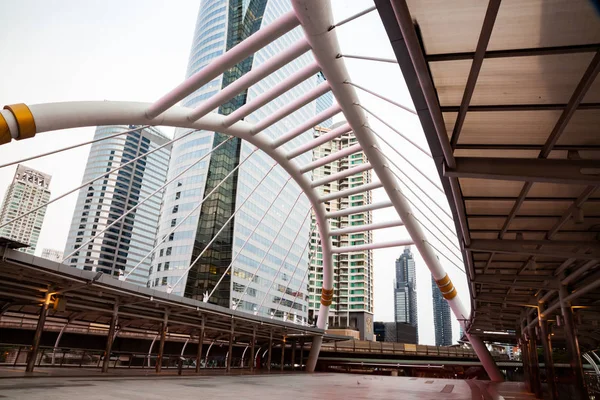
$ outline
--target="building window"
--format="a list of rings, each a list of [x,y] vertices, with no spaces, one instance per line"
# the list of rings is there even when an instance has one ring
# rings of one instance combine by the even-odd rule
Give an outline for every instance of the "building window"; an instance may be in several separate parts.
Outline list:
[[[168,285],[167,284],[168,277],[167,279],[167,277],[163,277],[162,280],[162,286]]]

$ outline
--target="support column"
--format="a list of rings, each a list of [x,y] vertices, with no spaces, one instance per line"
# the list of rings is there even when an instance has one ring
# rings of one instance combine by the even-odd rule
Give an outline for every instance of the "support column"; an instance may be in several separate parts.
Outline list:
[[[321,346],[323,341],[323,337],[319,335],[320,336],[314,336],[311,345],[311,347],[306,365],[306,372],[314,372],[316,367],[317,362]]]
[[[569,295],[566,287],[561,285],[559,292],[559,297],[564,323],[564,331],[568,354],[570,361],[570,366],[575,375],[575,389],[579,399],[588,399],[579,346],[577,336],[577,331],[575,325],[571,304],[564,299]]]
[[[518,336],[518,340],[520,351],[523,371],[524,381],[527,385],[529,390],[531,391],[530,378],[530,367],[528,357],[528,345],[525,336],[525,332],[523,329],[523,325],[521,320],[521,324],[517,328]]]
[[[118,319],[118,309],[119,305],[117,299],[113,307],[113,312],[110,325],[105,348],[104,357],[102,365],[102,372],[105,373],[107,372],[109,367],[111,350],[112,350],[113,338],[115,334],[116,327]]]
[[[253,331],[251,345],[251,353],[249,361],[250,369],[251,372],[254,372],[255,356],[255,352],[256,332],[256,328],[253,328]]]
[[[490,379],[495,382],[500,382],[504,381],[504,377],[500,371],[493,358],[490,352],[481,339],[477,336],[466,332],[466,328],[463,323],[463,329],[465,329],[466,335],[472,347],[482,364]],[[452,308],[452,302],[448,301]]]
[[[291,348],[292,352],[291,357],[291,361],[292,371],[296,370],[295,369],[295,360],[296,346],[296,342],[295,340],[291,342]]]
[[[200,372],[201,364],[203,349],[203,345],[205,330],[205,316],[203,316],[201,326],[199,333],[199,338],[197,350],[197,356],[195,372],[198,373]]]
[[[285,347],[286,343],[285,336],[282,341],[281,348],[281,358],[280,371],[284,371],[285,352]]]
[[[529,357],[531,369],[531,376],[532,390],[538,398],[542,398],[543,395],[541,387],[541,383],[539,365],[539,359],[537,351],[537,341],[536,334],[535,325],[531,324],[533,325],[529,325],[528,331],[529,341]],[[528,313],[527,319],[527,323],[530,324],[533,322],[533,315]]]
[[[303,368],[303,361],[304,343],[305,345],[304,340],[303,338],[300,343],[300,368],[301,372]]]
[[[26,372],[33,372],[36,360],[42,333],[44,328],[46,318],[48,311],[49,305],[51,301],[51,295],[52,291],[50,288],[47,293],[43,302],[38,320],[38,322],[31,347],[27,357]]]
[[[163,321],[160,328],[160,335],[159,350],[157,358],[156,363],[155,369],[157,373],[161,372],[163,356],[164,346],[166,338],[166,334],[168,327],[168,314],[169,313],[165,312]]]
[[[231,326],[230,335],[229,339],[228,352],[226,363],[226,372],[230,372],[231,368],[232,353],[233,349],[234,331],[234,323],[232,319]]]
[[[267,370],[269,373],[271,370],[272,350],[273,334],[272,329],[270,332],[268,348]]]
[[[538,304],[538,317],[541,341],[544,351],[545,368],[548,388],[551,400],[558,400],[558,390],[557,388],[555,371],[553,361],[551,336],[549,331],[547,317],[544,312],[547,307],[544,303],[540,302]]]

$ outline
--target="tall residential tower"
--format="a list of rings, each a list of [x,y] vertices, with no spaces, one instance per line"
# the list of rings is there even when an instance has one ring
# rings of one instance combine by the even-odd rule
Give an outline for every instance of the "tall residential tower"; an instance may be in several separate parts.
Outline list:
[[[333,254],[334,294],[328,321],[329,328],[352,328],[360,330],[360,339],[372,339],[373,295],[373,250],[363,250],[350,253]],[[311,259],[309,279],[309,308],[312,316],[318,313],[323,277],[323,258],[322,249],[318,240],[319,236],[315,229],[312,234],[311,243]],[[367,162],[364,152],[358,152],[313,170],[313,180],[317,180]],[[371,182],[371,169],[318,187],[318,191],[321,196],[326,196],[340,191]],[[326,212],[335,212],[349,208],[372,204],[372,193],[369,191],[324,202]],[[356,144],[357,140],[353,132],[349,131],[314,149],[313,159],[324,157]],[[372,213],[368,211],[359,213],[331,218],[331,228],[336,229],[364,225],[372,223]],[[371,230],[331,237],[334,248],[373,243],[373,238]],[[318,126],[313,134],[317,137],[331,130]],[[339,128],[343,123],[336,123],[331,129]],[[313,214],[313,228],[317,224]]]
[[[307,312],[306,288],[301,283],[308,267],[308,254],[305,250],[310,229],[309,202],[293,182],[287,184],[288,175],[278,166],[267,176],[260,189],[250,196],[251,192],[275,162],[261,152],[254,152],[253,146],[233,137],[166,190],[164,207],[161,215],[158,237],[162,238],[181,223],[172,237],[157,249],[150,278],[151,285],[159,284],[158,288],[198,300],[215,291],[206,301],[258,314],[306,320]],[[281,15],[292,10],[288,0],[202,0],[200,7],[187,72],[188,77],[199,71],[214,59]],[[290,46],[303,36],[299,27],[252,55],[188,96],[182,103],[185,107],[194,108],[240,77]],[[173,176],[226,140],[227,136],[210,131],[198,131],[175,143],[168,176]],[[257,83],[214,111],[226,116],[313,61],[311,54],[306,53],[275,72],[268,78]],[[246,121],[256,123],[317,85],[317,78],[307,80],[247,116]],[[271,138],[279,137],[293,127],[315,115],[318,102],[312,102],[260,133]],[[312,137],[312,132],[307,132],[284,146],[288,148],[308,142]],[[240,163],[240,167],[212,195],[206,196]],[[313,158],[311,153],[298,156],[298,163],[307,163]],[[245,199],[249,199],[231,221],[227,222]],[[178,138],[190,130],[178,129],[175,134]],[[279,189],[285,185],[285,190],[278,196]],[[258,224],[264,212],[267,218]],[[207,199],[198,207],[205,195]]]
[[[162,191],[157,193],[125,217],[102,233],[101,232],[165,183],[170,153],[170,144],[145,156],[119,170],[101,177],[80,191],[75,208],[64,254],[66,264],[80,269],[101,271],[117,278],[135,269],[126,280],[141,285],[147,285],[151,259],[141,260],[152,250],[156,234],[162,198]],[[139,130],[94,143],[90,150],[82,182],[89,182],[103,173],[120,166],[167,143],[169,139],[156,128],[140,128]],[[99,139],[117,133],[137,128],[135,126],[103,126],[96,129],[94,139]],[[95,235],[99,236],[88,243]]]
[[[51,180],[51,176],[30,168],[23,165],[18,165],[12,182],[7,189],[0,213],[0,225],[3,225],[11,220],[32,210],[49,201],[50,197],[49,185]],[[19,250],[29,254],[34,254],[40,234],[46,211],[46,207],[43,207],[38,210],[12,223],[0,228],[0,237],[4,237],[27,245],[29,246]]]
[[[396,261],[395,265],[396,271],[394,290],[394,300],[395,322],[400,323],[406,323],[418,328],[417,298],[416,289],[416,271],[414,258],[409,245]]]

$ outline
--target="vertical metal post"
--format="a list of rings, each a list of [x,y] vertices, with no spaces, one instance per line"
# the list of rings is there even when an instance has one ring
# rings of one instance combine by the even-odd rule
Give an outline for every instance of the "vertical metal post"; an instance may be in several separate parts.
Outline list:
[[[530,391],[533,392],[533,388],[532,381],[530,360],[529,345],[528,334],[525,328],[527,324],[526,319],[523,319],[521,327],[522,336],[521,339],[521,356],[523,364],[523,369],[525,377],[525,380]]]
[[[165,312],[163,321],[160,328],[161,329],[160,334],[159,351],[157,357],[155,369],[156,372],[159,373],[161,372],[163,356],[164,346],[166,338],[166,334],[168,327],[168,312]]]
[[[543,302],[538,302],[538,317],[541,341],[544,351],[545,368],[548,388],[551,400],[558,400],[558,391],[556,382],[556,378],[553,361],[552,348],[552,344],[548,324],[547,317],[544,313],[546,306]]]
[[[284,335],[281,346],[281,358],[280,371],[284,372],[284,366],[285,350],[286,340]]]
[[[102,372],[104,373],[108,372],[111,351],[117,323],[118,319],[118,310],[119,304],[117,299],[113,307],[113,312],[110,325],[105,348],[104,357],[102,365]]]
[[[531,370],[531,376],[532,390],[538,398],[542,398],[543,394],[542,393],[540,376],[539,361],[537,350],[537,341],[536,334],[535,325],[531,324],[533,321],[533,314],[528,314],[527,318],[527,322],[529,326],[528,330],[529,336],[529,358]]]
[[[295,369],[295,362],[296,344],[297,344],[295,340],[291,342],[291,352],[292,350],[291,359],[291,368],[293,372]]]
[[[32,345],[28,354],[26,366],[26,372],[33,372],[37,355],[46,318],[48,311],[49,305],[51,301],[52,290],[50,288],[46,295],[40,311],[38,322],[34,336]]]
[[[226,372],[230,372],[231,368],[231,362],[233,354],[232,355],[233,350],[234,330],[234,322],[232,319],[231,325],[230,336],[229,340],[228,353],[226,363]]]
[[[255,356],[255,352],[256,332],[256,328],[253,328],[253,332],[251,342],[251,352],[249,361],[250,369],[251,372],[254,372]]]
[[[272,350],[273,335],[273,331],[271,330],[270,332],[268,350],[267,369],[268,372],[272,371],[271,370]]]
[[[300,361],[299,366],[300,364],[300,370],[304,369],[303,368],[303,361],[304,343],[304,339],[302,339],[300,343]]]
[[[562,284],[559,291],[559,299],[564,322],[564,331],[570,363],[571,370],[575,373],[575,389],[579,399],[588,399],[580,352],[577,335],[571,304],[564,299],[568,296],[567,288]]]
[[[203,345],[205,330],[205,316],[203,316],[202,319],[201,327],[199,333],[199,338],[197,350],[197,355],[195,372],[198,373],[200,372],[202,356],[203,349]]]

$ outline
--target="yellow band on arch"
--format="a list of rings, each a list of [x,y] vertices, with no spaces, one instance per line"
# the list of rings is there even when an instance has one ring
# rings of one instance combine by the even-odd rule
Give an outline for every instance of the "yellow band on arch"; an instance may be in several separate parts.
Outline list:
[[[10,132],[9,126],[4,117],[0,113],[0,145],[8,143],[10,143],[12,139]]]
[[[35,136],[36,132],[36,127],[34,118],[28,106],[24,105],[26,104],[18,103],[20,104],[8,105],[3,108],[8,110],[12,113],[16,120],[18,127],[19,131],[19,135],[16,140],[21,140],[31,138]]]

